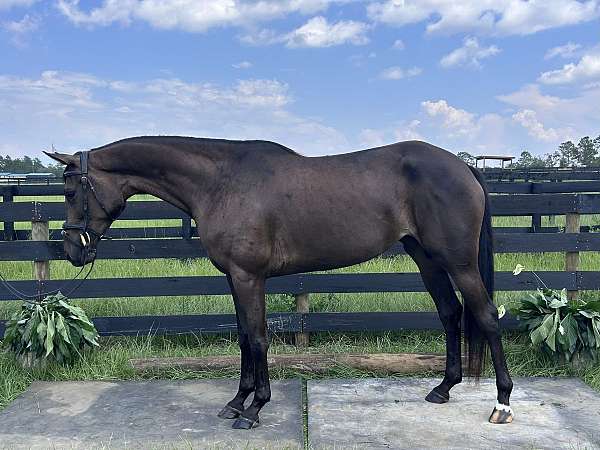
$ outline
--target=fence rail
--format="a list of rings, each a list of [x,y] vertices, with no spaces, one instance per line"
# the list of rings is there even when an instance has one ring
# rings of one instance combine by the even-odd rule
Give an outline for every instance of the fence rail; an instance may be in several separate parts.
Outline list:
[[[600,234],[588,233],[592,227],[579,227],[579,214],[600,214],[600,176],[598,181],[490,181],[492,215],[497,216],[532,216],[532,227],[504,227],[496,229],[495,244],[497,253],[546,252],[565,252],[569,267],[564,271],[549,271],[538,273],[550,287],[568,289],[571,294],[584,290],[600,289],[600,272],[580,272],[577,267],[579,252],[600,251]],[[414,329],[443,329],[436,314],[428,312],[342,313],[307,313],[306,294],[321,293],[425,292],[419,273],[362,273],[358,274],[301,274],[272,278],[267,281],[267,293],[289,294],[303,299],[303,306],[293,313],[274,313],[269,315],[269,327],[275,331],[295,333],[299,336],[318,331],[372,331]],[[192,238],[195,229],[190,218],[182,211],[161,201],[131,201],[120,218],[128,220],[173,219],[181,221],[181,226],[112,228],[107,235],[114,238],[100,243],[98,253],[99,259],[203,258],[208,256],[199,239]],[[0,261],[34,261],[38,263],[64,259],[64,251],[57,230],[50,230],[50,240],[32,241],[28,230],[15,230],[15,222],[47,223],[64,220],[65,208],[62,202],[16,201],[23,196],[45,197],[62,195],[62,184],[1,186],[0,221],[4,222],[4,241],[0,241]],[[72,298],[91,298],[221,295],[229,294],[228,284],[223,276],[198,276],[103,279],[91,279],[71,294]],[[116,317],[98,317],[93,319],[102,335],[128,335],[140,333],[233,332],[236,328],[235,316],[226,314],[207,315]],[[496,288],[501,291],[522,291],[537,288],[537,280],[528,272],[515,277],[509,272],[496,272]],[[558,227],[540,227],[540,215],[567,215],[570,228],[566,234]],[[33,293],[38,290],[38,280],[13,281],[18,290]],[[44,290],[60,288],[66,280],[46,280],[41,282]],[[405,254],[400,242],[382,254],[388,256]],[[14,300],[9,292],[0,286],[0,301]],[[505,327],[514,328],[517,322],[508,316],[503,321]],[[491,180],[495,175],[488,169],[485,176]],[[0,321],[0,336],[3,332],[3,322]],[[590,179],[595,172],[586,172]],[[550,179],[557,179],[558,171]]]
[[[101,241],[98,247],[98,259],[162,259],[175,258],[182,259],[207,257],[207,253],[198,238],[191,239],[118,239]],[[496,253],[526,253],[596,251],[600,251],[600,234],[590,233],[541,233],[537,234],[527,233],[495,233],[494,240]],[[0,243],[0,261],[44,261],[65,259],[62,241],[55,240],[49,241],[24,241],[20,240]],[[405,254],[404,247],[398,242],[381,255],[387,257]]]
[[[482,170],[486,179],[491,181],[498,180],[540,181],[585,180],[600,180],[600,167],[582,167],[564,168],[550,167],[528,168],[501,168],[487,167]],[[0,178],[0,185],[4,184],[26,186],[30,184],[44,185],[58,184],[62,183],[62,177],[58,176],[52,176],[35,178],[11,174],[12,176]]]

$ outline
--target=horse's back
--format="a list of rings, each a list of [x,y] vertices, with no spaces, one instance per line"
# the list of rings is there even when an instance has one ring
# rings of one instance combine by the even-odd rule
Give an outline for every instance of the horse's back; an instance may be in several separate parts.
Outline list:
[[[231,251],[247,254],[246,258],[255,258],[260,252],[272,275],[341,267],[365,261],[383,252],[404,236],[420,237],[424,221],[440,222],[445,209],[452,209],[456,195],[468,190],[469,179],[474,180],[467,166],[450,153],[422,142],[406,142],[353,153],[323,157],[304,157],[271,144],[256,142],[240,152],[232,167],[231,188],[219,211],[220,223],[215,229],[226,227],[244,238],[232,238]]]

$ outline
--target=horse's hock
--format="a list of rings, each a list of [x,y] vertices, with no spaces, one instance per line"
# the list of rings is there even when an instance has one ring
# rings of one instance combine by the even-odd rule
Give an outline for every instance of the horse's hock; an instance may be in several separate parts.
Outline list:
[[[425,402],[424,398],[437,379],[396,379],[308,380],[304,401],[301,380],[274,381],[272,385],[274,402],[262,410],[260,427],[249,431],[232,430],[229,421],[218,419],[216,414],[236,384],[234,380],[91,382],[37,382],[0,414],[0,448],[17,449],[71,448],[76,449],[109,448],[113,449],[158,448],[254,448],[279,449],[313,448],[478,449],[482,448],[581,449],[600,449],[600,395],[578,379],[558,378],[516,378],[512,404],[517,413],[513,424],[498,426],[487,423],[489,404],[496,394],[493,380],[483,379],[478,386],[465,382],[454,389],[449,403],[436,405]],[[307,442],[303,431],[302,406],[307,410],[308,425]]]

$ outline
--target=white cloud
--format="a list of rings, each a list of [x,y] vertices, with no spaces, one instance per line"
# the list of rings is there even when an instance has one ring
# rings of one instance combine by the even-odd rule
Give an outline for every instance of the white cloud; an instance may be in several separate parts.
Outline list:
[[[430,100],[421,103],[422,119],[419,128],[420,133],[428,136],[428,141],[454,152],[466,151],[472,154],[488,154],[495,152],[510,154],[514,148],[523,145],[524,137],[515,126],[511,126],[512,120],[496,113],[488,113],[478,114],[451,105],[445,100],[441,99],[436,101]]]
[[[459,2],[452,0],[386,0],[370,3],[367,8],[368,14],[374,21],[400,26],[423,22],[427,22],[427,32],[448,34],[465,32],[495,35],[526,35],[548,29],[592,21],[600,16],[600,3],[596,0],[579,1],[575,0],[549,0],[539,1],[517,0],[463,0]]]
[[[584,135],[597,136],[600,117],[600,85],[592,86],[573,97],[560,97],[548,95],[541,91],[540,85],[530,84],[517,91],[496,97],[507,106],[500,112],[474,112],[453,105],[444,99],[432,99],[421,102],[421,111],[415,122],[404,122],[386,127],[363,129],[358,137],[361,144],[369,146],[385,145],[399,140],[416,139],[424,140],[454,152],[467,151],[472,154],[517,154],[524,149],[537,153],[547,153],[555,150],[561,141],[578,139]]]
[[[554,96],[546,95],[541,93],[539,85],[533,84],[527,84],[519,90],[509,94],[497,96],[497,99],[503,102],[520,108],[533,109],[537,111],[552,110],[560,109],[564,103],[563,99]]]
[[[68,18],[72,22],[78,25],[108,25],[114,22],[120,22],[127,25],[131,20],[134,6],[136,6],[137,1],[127,0],[121,2],[118,0],[104,0],[102,6],[93,9],[88,12],[82,11],[79,7],[79,0],[58,0],[56,6],[60,12]]]
[[[405,44],[400,38],[393,43],[392,48],[396,49],[397,50],[403,50],[407,47],[405,47]]]
[[[590,89],[600,88],[600,81],[596,81],[596,82],[587,83],[582,87],[587,90]]]
[[[282,36],[278,34],[275,30],[269,29],[262,29],[255,32],[249,33],[239,37],[240,42],[250,45],[257,46],[273,45],[271,44],[281,43],[283,40]]]
[[[288,33],[280,34],[273,30],[269,29],[264,29],[240,37],[241,42],[251,45],[270,45],[278,43],[285,43],[286,46],[291,48],[308,47],[328,47],[345,44],[364,45],[370,41],[366,35],[370,26],[363,22],[349,21],[341,21],[330,24],[324,16],[316,16],[307,21],[304,25]]]
[[[352,55],[348,57],[348,61],[352,63],[354,66],[359,67],[363,67],[371,60],[377,57],[377,54],[374,52],[370,52],[368,53],[361,53]]]
[[[315,119],[298,116],[288,109],[293,101],[288,85],[276,80],[254,79],[240,80],[229,87],[200,82],[189,82],[174,78],[163,78],[131,82],[103,79],[90,74],[47,71],[35,78],[0,75],[0,144],[16,153],[33,152],[46,148],[52,143],[62,150],[72,150],[97,146],[128,136],[166,134],[243,139],[267,139],[280,142],[306,154],[333,153],[348,150],[348,144],[343,134]]]
[[[247,69],[252,67],[252,63],[248,61],[243,61],[238,63],[232,64],[232,67],[238,69]]]
[[[395,129],[394,132],[396,139],[401,140],[422,140],[424,139],[420,132],[416,130],[422,123],[418,120],[413,120],[409,122],[409,123]]]
[[[565,45],[557,46],[552,48],[547,51],[544,57],[546,60],[558,57],[566,58],[571,57],[575,54],[575,52],[581,48],[581,45],[571,42],[564,44]]]
[[[528,109],[519,111],[511,116],[512,118],[526,129],[528,130],[530,136],[542,141],[550,141],[548,142],[556,141],[560,135],[558,131],[553,128],[545,128],[543,124],[538,119],[535,111]]]
[[[542,73],[539,78],[539,81],[545,84],[568,84],[600,78],[600,51],[597,52],[586,54],[576,63],[570,63],[565,65],[560,69],[555,70]]]
[[[472,154],[481,154],[493,152],[508,154],[515,148],[519,148],[526,139],[526,132],[519,133],[522,128],[512,124],[511,119],[494,113],[488,113],[480,115],[449,105],[446,100],[422,101],[419,119],[408,121],[401,121],[387,127],[362,129],[358,137],[361,145],[371,147],[381,146],[399,141],[412,140],[420,140],[432,143],[453,152],[466,151]]]
[[[463,46],[454,50],[443,57],[440,61],[440,65],[445,68],[448,68],[458,66],[469,66],[475,68],[481,68],[480,60],[493,56],[499,53],[500,49],[494,45],[487,47],[481,47],[477,38],[473,37],[466,37],[463,42]]]
[[[528,85],[515,92],[497,97],[501,101],[517,108],[513,112],[513,119],[523,126],[527,125],[529,135],[535,137],[539,140],[549,140],[555,136],[558,143],[569,139],[577,139],[583,135],[598,135],[598,125],[600,121],[600,111],[597,106],[600,102],[600,86],[591,86],[576,96],[568,97],[560,97],[552,96],[542,93],[539,85]],[[522,111],[533,111],[535,115],[531,113]],[[536,121],[540,123],[541,127],[536,125]]]
[[[442,126],[454,134],[462,135],[472,133],[476,128],[475,115],[462,109],[459,109],[451,106],[444,100],[439,100],[437,101],[426,101],[421,103],[423,110],[431,117],[436,117],[442,120]]]
[[[290,47],[327,47],[349,43],[356,45],[364,45],[369,41],[366,35],[369,28],[368,25],[362,22],[350,21],[341,21],[330,24],[324,16],[318,16],[311,19],[305,24],[285,36],[286,45]]]
[[[417,76],[422,73],[422,69],[418,67],[413,67],[408,69],[404,69],[400,67],[396,66],[392,66],[383,70],[378,77],[385,80],[398,80],[406,78],[411,78]]]
[[[19,21],[10,21],[2,23],[2,28],[10,34],[11,34],[11,41],[15,46],[20,47],[26,46],[27,36],[34,31],[38,29],[40,21],[37,17],[33,17],[27,14]]]
[[[312,14],[326,9],[331,3],[348,1],[346,0],[180,0],[176,1],[152,0],[103,0],[102,5],[85,11],[79,5],[79,0],[58,0],[58,8],[69,20],[78,25],[95,25],[102,26],[117,22],[128,24],[135,20],[145,21],[154,27],[162,29],[179,29],[191,32],[203,32],[213,27],[224,26],[250,25],[284,16],[291,13]]]
[[[13,7],[25,7],[30,6],[34,3],[38,1],[39,0],[0,0],[0,10],[5,10],[9,9]]]
[[[400,141],[415,140],[426,140],[418,129],[421,124],[420,120],[413,120],[407,123],[403,121],[398,123],[391,127],[382,129],[367,128],[360,131],[358,138],[361,146],[370,148],[382,146]]]
[[[368,128],[362,130],[359,134],[359,139],[360,145],[369,148],[379,147],[394,142],[386,139],[386,132],[381,130]]]

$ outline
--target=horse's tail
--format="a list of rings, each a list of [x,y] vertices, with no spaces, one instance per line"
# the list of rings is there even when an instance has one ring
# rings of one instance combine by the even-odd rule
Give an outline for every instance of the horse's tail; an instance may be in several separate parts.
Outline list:
[[[491,300],[493,301],[494,287],[494,263],[493,240],[489,193],[484,179],[480,171],[473,167],[469,166],[471,171],[483,189],[485,197],[485,201],[484,214],[480,233],[478,263],[480,275]],[[487,342],[472,313],[467,304],[464,302],[464,333],[466,346],[467,366],[467,374],[478,379],[484,365],[487,352]]]

